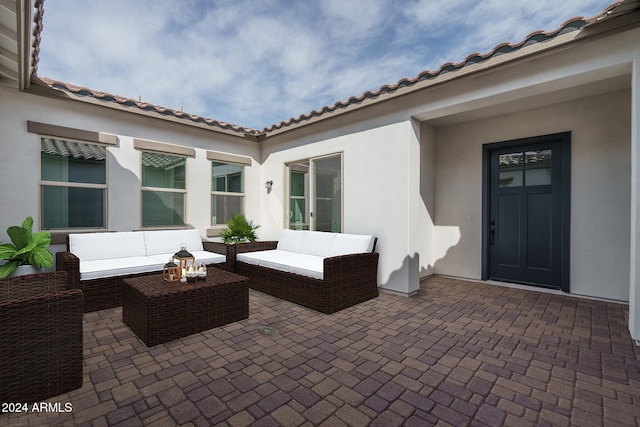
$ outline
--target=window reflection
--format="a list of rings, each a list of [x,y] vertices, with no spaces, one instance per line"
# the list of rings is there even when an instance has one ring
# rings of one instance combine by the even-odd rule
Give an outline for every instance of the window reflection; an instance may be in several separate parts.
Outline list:
[[[525,152],[525,185],[529,186],[542,185],[551,185],[551,168],[552,152],[549,148],[548,150],[531,151]]]
[[[499,187],[515,187],[523,185],[523,175],[522,171],[523,165],[523,152],[515,153],[504,154],[499,156]]]
[[[552,149],[540,150],[504,154],[499,156],[499,187],[510,187],[546,185],[551,185],[552,161]]]

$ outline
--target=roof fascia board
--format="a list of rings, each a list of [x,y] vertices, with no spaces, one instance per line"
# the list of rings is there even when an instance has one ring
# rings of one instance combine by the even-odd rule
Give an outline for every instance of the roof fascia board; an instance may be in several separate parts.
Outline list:
[[[559,36],[552,40],[542,43],[537,43],[523,48],[510,54],[499,55],[483,62],[468,65],[458,70],[438,75],[434,78],[421,81],[410,86],[401,87],[392,92],[385,93],[373,98],[367,98],[356,104],[352,104],[341,109],[327,113],[287,126],[269,131],[266,138],[284,133],[328,119],[378,104],[394,100],[403,96],[445,84],[465,77],[474,76],[484,73],[497,71],[506,64],[510,64],[527,58],[532,59],[550,54],[552,48],[554,53],[559,51],[555,48],[575,39],[577,31]],[[548,44],[553,43],[553,48]]]
[[[174,116],[162,116],[156,112],[142,110],[136,107],[130,107],[111,102],[111,103],[99,100],[90,96],[83,96],[49,87],[38,79],[34,78],[28,92],[35,95],[64,100],[68,100],[82,102],[114,110],[135,114],[153,119],[166,121],[186,126],[199,128],[214,132],[247,140],[257,142],[258,138],[252,135],[227,129],[213,127],[205,123],[193,122],[186,118],[182,119]]]

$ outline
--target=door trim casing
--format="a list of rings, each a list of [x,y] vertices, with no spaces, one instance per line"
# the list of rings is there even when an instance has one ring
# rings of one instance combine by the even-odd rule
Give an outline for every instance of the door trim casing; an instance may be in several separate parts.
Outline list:
[[[543,143],[560,140],[562,153],[562,183],[563,187],[561,201],[561,228],[560,232],[561,248],[561,282],[560,289],[564,292],[570,293],[570,239],[571,173],[571,131],[545,135],[484,144],[482,154],[482,234],[481,238],[482,250],[481,280],[489,280],[489,265],[490,261],[489,254],[490,249],[489,244],[490,221],[489,217],[491,194],[491,152],[497,149],[512,148],[539,143]]]

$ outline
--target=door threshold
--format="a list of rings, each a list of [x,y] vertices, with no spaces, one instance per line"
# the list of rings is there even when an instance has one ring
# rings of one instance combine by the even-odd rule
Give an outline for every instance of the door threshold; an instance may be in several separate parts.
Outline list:
[[[537,292],[563,296],[579,298],[598,301],[629,305],[628,301],[619,300],[574,293],[570,293],[564,292],[559,289],[545,288],[537,286],[494,280],[484,280],[455,276],[439,274],[433,274],[436,276],[460,280],[492,285]]]

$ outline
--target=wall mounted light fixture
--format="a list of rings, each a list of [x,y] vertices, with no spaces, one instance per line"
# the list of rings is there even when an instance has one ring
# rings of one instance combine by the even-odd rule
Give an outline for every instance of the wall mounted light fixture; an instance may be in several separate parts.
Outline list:
[[[272,188],[273,182],[272,180],[268,180],[270,181],[266,181],[265,186],[265,187],[267,190],[267,192],[270,192]]]

